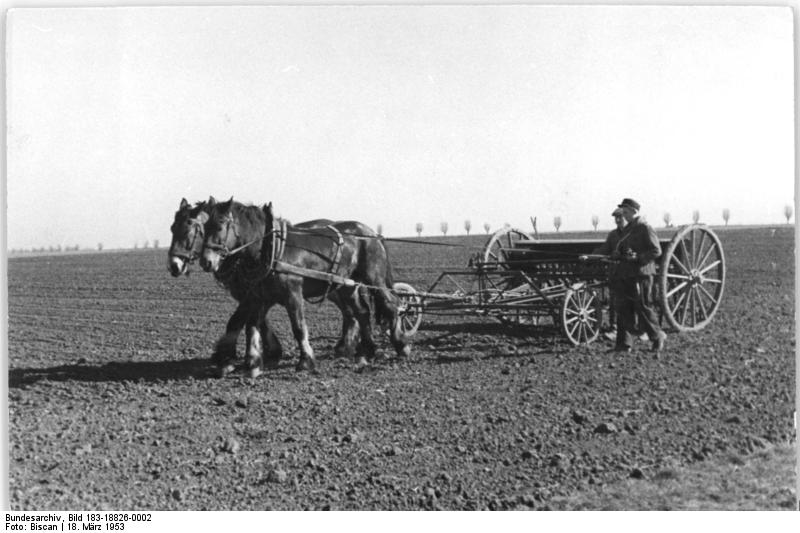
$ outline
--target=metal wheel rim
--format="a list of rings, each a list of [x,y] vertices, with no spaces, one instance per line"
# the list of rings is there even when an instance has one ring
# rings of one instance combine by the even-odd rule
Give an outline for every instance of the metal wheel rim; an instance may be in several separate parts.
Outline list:
[[[561,315],[561,325],[563,333],[573,345],[589,344],[598,338],[602,325],[602,304],[599,293],[594,290],[575,290],[569,289],[565,295]]]
[[[489,263],[494,262],[503,263],[508,260],[504,251],[506,249],[513,249],[515,243],[521,241],[528,241],[532,240],[528,234],[518,229],[511,227],[507,227],[499,230],[494,233],[484,246],[483,261]]]
[[[659,286],[661,303],[664,317],[669,325],[677,331],[695,331],[703,328],[710,322],[719,307],[724,290],[725,274],[726,270],[723,250],[719,239],[711,229],[701,224],[684,226],[673,238],[669,245],[662,261]]]
[[[397,296],[400,301],[398,308],[398,317],[400,321],[400,327],[404,334],[409,335],[413,335],[417,332],[422,320],[422,298],[417,294],[415,289],[410,284],[398,282],[393,284],[393,291]]]

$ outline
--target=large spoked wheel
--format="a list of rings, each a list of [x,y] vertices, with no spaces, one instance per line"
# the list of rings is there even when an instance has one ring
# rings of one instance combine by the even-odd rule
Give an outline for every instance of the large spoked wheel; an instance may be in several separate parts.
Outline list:
[[[416,290],[409,284],[400,282],[393,283],[393,292],[399,297],[398,314],[402,332],[408,336],[412,336],[417,332],[422,320],[422,298],[418,295]]]
[[[561,325],[563,333],[573,345],[589,344],[598,338],[602,325],[602,302],[598,290],[581,288],[575,289],[570,288],[566,291],[561,311]]]
[[[517,242],[532,240],[528,234],[518,229],[510,227],[504,227],[493,234],[485,245],[482,259],[486,263],[499,263],[503,268],[508,268],[507,263],[509,259],[508,251],[514,249]]]
[[[482,256],[483,262],[493,265],[500,269],[507,270],[513,269],[510,254],[518,242],[532,240],[528,234],[516,228],[507,226],[496,231],[485,244]],[[539,324],[539,317],[529,309],[522,307],[518,309],[511,309],[500,312],[496,316],[502,323],[512,326],[526,326]],[[531,289],[527,282],[520,276],[512,276],[498,284],[498,288],[506,291],[503,297],[529,293]]]
[[[720,241],[714,232],[705,225],[697,224],[682,227],[670,242],[662,259],[659,283],[660,298],[664,317],[668,324],[679,331],[696,331],[708,324],[719,307],[723,292],[725,277],[725,263],[723,251]]]

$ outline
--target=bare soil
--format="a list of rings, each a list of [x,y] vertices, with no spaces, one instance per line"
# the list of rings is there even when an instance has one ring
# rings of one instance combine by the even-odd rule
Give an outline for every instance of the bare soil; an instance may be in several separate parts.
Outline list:
[[[549,328],[514,329],[475,315],[426,319],[415,339],[412,359],[397,363],[385,335],[379,340],[387,357],[362,374],[354,373],[351,361],[330,358],[341,325],[335,307],[328,303],[310,308],[312,343],[320,360],[318,375],[294,372],[295,349],[284,310],[275,308],[269,315],[289,355],[279,367],[252,381],[241,374],[218,380],[209,372],[208,359],[235,303],[205,272],[174,280],[166,271],[166,250],[10,258],[9,263],[9,489],[11,510],[105,509],[158,510],[448,509],[563,509],[567,500],[627,480],[654,480],[659,473],[736,455],[743,457],[795,442],[793,419],[795,388],[794,228],[788,227],[719,230],[729,270],[722,306],[710,325],[700,332],[670,335],[665,356],[656,361],[643,341],[631,354],[605,353],[610,345],[599,341],[587,347],[573,348]],[[425,289],[442,269],[466,266],[470,249],[389,243],[396,279]],[[765,472],[763,483],[776,483],[775,501],[753,501],[753,508],[781,508],[795,497],[793,487]],[[480,247],[486,236],[435,238]]]

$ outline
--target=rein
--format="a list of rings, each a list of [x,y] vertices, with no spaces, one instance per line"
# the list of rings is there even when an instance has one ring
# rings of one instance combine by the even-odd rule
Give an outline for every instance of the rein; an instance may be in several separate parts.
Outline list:
[[[259,239],[254,239],[249,242],[234,249],[226,252],[226,257],[233,255],[245,249],[254,243],[259,241]]]
[[[425,241],[409,239],[395,238],[388,238],[381,235],[371,236],[366,236],[351,232],[345,232],[339,231],[340,234],[353,237],[360,240],[378,240],[386,242],[394,242],[438,246],[462,248],[478,249],[478,247],[458,244],[437,242]],[[323,236],[325,236],[316,229],[310,229],[293,227],[292,232],[304,233]]]
[[[377,237],[384,241],[389,242],[395,242],[436,246],[450,247],[465,248],[476,249],[479,247],[473,246],[463,245],[450,243],[434,242],[417,240],[409,239],[391,238],[387,238],[380,236],[382,237]]]

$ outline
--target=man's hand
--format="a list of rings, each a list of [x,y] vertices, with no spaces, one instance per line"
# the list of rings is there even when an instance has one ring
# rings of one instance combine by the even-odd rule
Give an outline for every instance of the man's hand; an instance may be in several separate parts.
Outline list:
[[[636,252],[630,249],[628,249],[625,254],[624,257],[626,261],[634,262],[638,260],[638,256]]]

